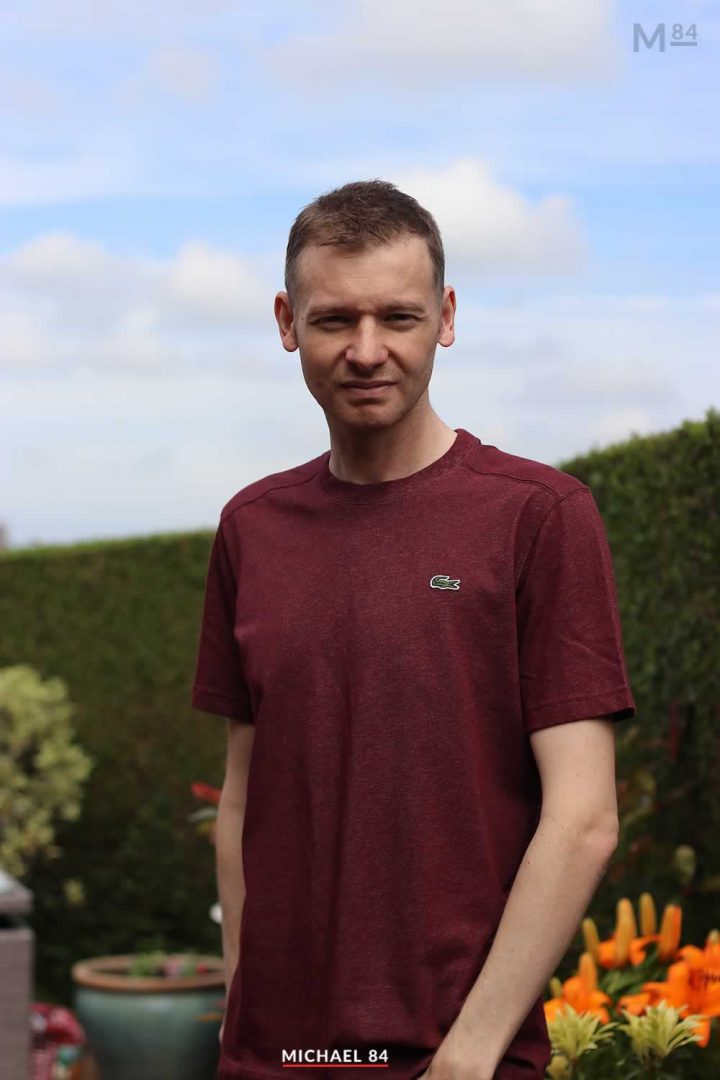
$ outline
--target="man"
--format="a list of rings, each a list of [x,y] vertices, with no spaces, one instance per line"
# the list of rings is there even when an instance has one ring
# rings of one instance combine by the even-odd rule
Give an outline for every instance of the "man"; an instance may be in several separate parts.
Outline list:
[[[283,348],[299,352],[305,383],[328,420],[330,451],[244,487],[225,504],[212,545],[192,704],[228,719],[227,767],[217,824],[218,873],[228,985],[219,1078],[280,1080],[289,1061],[311,1078],[365,1075],[378,1064],[397,1080],[540,1080],[551,1055],[542,994],[578,928],[616,844],[617,810],[614,767],[614,721],[636,714],[624,660],[611,558],[599,512],[588,486],[549,465],[512,455],[440,420],[427,395],[437,346],[454,343],[455,290],[445,284],[443,247],[433,216],[393,185],[378,180],[346,184],[305,206],[289,232],[284,290],[274,300]]]

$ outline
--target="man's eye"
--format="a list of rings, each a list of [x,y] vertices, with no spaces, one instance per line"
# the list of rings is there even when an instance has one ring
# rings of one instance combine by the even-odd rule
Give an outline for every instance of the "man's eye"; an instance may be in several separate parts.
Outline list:
[[[330,322],[345,321],[345,317],[341,316],[328,316],[319,320],[321,324],[329,323]],[[408,314],[391,314],[387,318],[408,321],[413,321],[413,316]]]

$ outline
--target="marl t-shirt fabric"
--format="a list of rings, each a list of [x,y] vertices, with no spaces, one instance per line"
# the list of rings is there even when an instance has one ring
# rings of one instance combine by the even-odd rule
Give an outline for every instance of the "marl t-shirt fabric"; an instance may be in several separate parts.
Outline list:
[[[301,1075],[329,1080],[348,1076],[347,1066],[314,1067],[306,1061],[319,1051],[347,1050],[346,1061],[369,1062],[375,1049],[392,1080],[409,1080],[423,1073],[463,1005],[489,952],[520,862],[540,820],[541,784],[528,733],[550,726],[601,715],[618,720],[636,715],[623,650],[613,569],[604,526],[590,489],[575,477],[540,462],[503,452],[460,427],[449,450],[425,468],[397,480],[364,484],[340,480],[329,469],[330,452],[245,486],[223,508],[211,550],[191,703],[203,711],[255,724],[242,842],[246,895],[240,928],[240,960],[228,991],[218,1078],[286,1078],[283,1051],[303,1053]],[[541,1080],[551,1055],[542,996],[528,1013],[495,1073],[496,1080]]]

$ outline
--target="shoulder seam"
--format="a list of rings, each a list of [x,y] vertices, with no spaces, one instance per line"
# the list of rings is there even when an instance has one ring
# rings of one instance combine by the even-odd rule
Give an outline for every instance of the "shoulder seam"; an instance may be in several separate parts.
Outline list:
[[[291,482],[281,482],[279,481],[256,495],[244,501],[239,502],[231,511],[221,515],[221,523],[233,517],[238,510],[262,498],[271,492],[285,488],[299,486],[313,480],[317,473],[321,467],[319,464],[316,469],[307,476],[303,477]]]
[[[515,588],[518,589],[528,560],[546,520],[559,504],[566,499],[581,492],[588,492],[592,495],[591,490],[588,486],[583,484],[560,496],[548,507],[541,519],[531,542],[529,545],[521,563]]]
[[[505,472],[480,468],[475,464],[469,461],[463,461],[461,465],[483,476],[496,476],[508,478],[522,484],[531,484],[544,488],[549,491],[554,495],[557,494],[553,487],[539,479],[521,477]],[[579,486],[561,496],[557,496],[558,501],[579,490],[589,490],[588,486],[578,481]],[[563,474],[568,477],[571,474]]]

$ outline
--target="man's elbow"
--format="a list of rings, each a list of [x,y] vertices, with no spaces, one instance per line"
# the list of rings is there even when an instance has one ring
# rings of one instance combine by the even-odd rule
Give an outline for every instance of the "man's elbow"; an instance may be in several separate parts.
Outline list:
[[[601,849],[606,850],[611,853],[617,848],[619,841],[619,822],[617,818],[600,817],[586,826],[587,835],[591,842],[595,842]]]
[[[571,813],[567,811],[558,816],[556,807],[552,813],[547,808],[541,813],[540,824],[560,830],[565,839],[575,840],[583,845],[589,845],[603,852],[610,854],[617,848],[619,840],[619,822],[617,817],[607,814],[578,813],[577,809]]]

